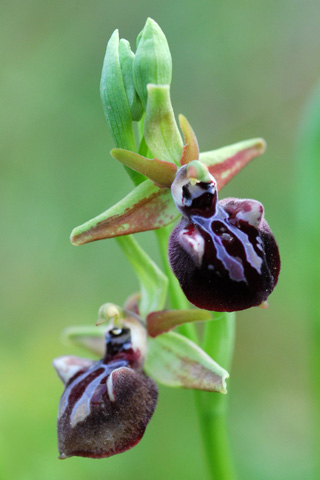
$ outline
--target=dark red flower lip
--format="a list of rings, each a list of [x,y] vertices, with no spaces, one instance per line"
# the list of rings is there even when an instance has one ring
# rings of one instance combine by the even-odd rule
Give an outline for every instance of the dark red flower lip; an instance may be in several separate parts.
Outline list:
[[[145,335],[139,337],[140,325],[133,334],[131,328],[112,328],[108,330],[106,337],[106,352],[104,358],[96,362],[76,357],[61,357],[54,361],[54,365],[65,384],[65,389],[60,401],[57,426],[58,434],[58,446],[61,460],[72,456],[81,456],[95,458],[102,458],[121,453],[135,446],[143,436],[145,429],[153,414],[157,403],[158,390],[155,382],[142,372],[143,358]]]
[[[233,311],[242,310],[263,304],[273,290],[277,282],[280,269],[280,257],[275,239],[264,217],[264,210],[262,204],[256,200],[228,198],[218,202],[216,183],[214,179],[209,179],[205,182],[188,182],[187,167],[182,167],[178,173],[176,179],[172,186],[173,197],[179,210],[184,214],[181,221],[172,232],[169,243],[169,258],[172,269],[179,281],[181,287],[189,301],[199,308],[216,311]]]

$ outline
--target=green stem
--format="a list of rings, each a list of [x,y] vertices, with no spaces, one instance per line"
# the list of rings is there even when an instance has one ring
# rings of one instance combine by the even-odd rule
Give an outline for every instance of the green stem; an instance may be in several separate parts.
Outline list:
[[[128,260],[131,264],[140,282],[141,298],[139,308],[142,319],[150,312],[163,309],[166,301],[168,281],[166,277],[156,264],[155,264],[137,242],[131,235],[117,237],[116,239],[118,243]]]
[[[227,396],[222,394],[199,391],[195,391],[195,398],[204,446],[212,480],[235,480],[236,476],[234,470],[230,449],[227,428]],[[228,370],[230,369],[233,353],[235,334],[235,313],[230,313],[215,314],[215,319],[205,323],[203,343],[203,348],[215,361]],[[172,308],[183,309],[189,308],[189,303],[183,293],[176,278],[173,274],[169,264],[167,252],[168,240],[171,230],[170,226],[156,231],[164,270],[169,280],[169,296]],[[195,326],[191,324],[185,324],[180,327],[180,332],[190,339],[198,343],[198,337]]]
[[[236,476],[233,465],[229,442],[227,427],[227,411],[228,397],[225,395],[199,391],[195,391],[195,398],[198,411],[199,420],[210,473],[211,480],[235,480]],[[231,364],[233,353],[235,334],[235,313],[222,313],[220,314],[215,314],[215,320],[206,323],[203,344],[203,349],[218,363],[229,371]]]

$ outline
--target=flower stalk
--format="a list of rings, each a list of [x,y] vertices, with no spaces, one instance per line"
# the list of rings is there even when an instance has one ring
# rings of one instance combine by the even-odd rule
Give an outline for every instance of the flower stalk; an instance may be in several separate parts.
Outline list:
[[[148,67],[148,62],[144,62],[141,58],[144,51],[150,61],[150,46],[159,40],[159,35],[155,35],[155,40],[151,39],[150,30],[154,25],[148,21],[145,28],[147,31],[140,37],[133,70],[136,80],[137,90],[146,109],[146,117],[139,122],[140,126],[139,131],[143,133],[140,145],[144,146],[144,154],[151,153],[164,161],[176,163],[183,152],[184,162],[198,159],[199,154],[197,142],[193,132],[185,118],[181,116],[180,121],[184,126],[185,140],[192,148],[183,151],[183,145],[175,121],[169,95],[169,85],[165,86],[150,85],[146,90],[147,79],[151,70],[155,76],[157,69]],[[226,425],[227,407],[227,398],[223,395],[213,395],[207,392],[196,391],[195,396],[200,425],[206,454],[212,478],[223,480],[230,480],[234,478]],[[232,358],[234,338],[234,316],[230,314],[221,314],[218,320],[206,322],[204,333],[204,350],[213,358],[219,358],[218,363],[223,360],[222,365],[229,367]],[[169,265],[167,252],[169,239],[172,229],[170,225],[155,231],[165,274],[168,279],[168,295],[171,307],[178,310],[190,308],[190,304],[183,293],[176,278]],[[142,300],[139,306],[143,312],[151,311],[147,300],[151,296],[144,290],[144,285],[151,286],[142,277],[146,267],[145,261],[147,257],[131,236],[117,237],[118,243],[133,266],[140,279],[142,286]],[[117,147],[130,150],[132,153],[126,156],[120,150],[111,152],[113,156],[135,170],[134,164],[136,148],[128,148],[127,139],[117,136]],[[177,327],[177,331],[194,342],[199,343],[199,337],[194,324],[186,323]],[[169,60],[169,68],[163,71],[167,78],[167,85],[171,80],[171,58],[166,49],[162,49]],[[158,298],[158,304],[155,309],[161,308],[162,300]],[[144,170],[145,173],[149,165],[146,158]],[[158,292],[154,291],[151,298],[156,298]],[[143,162],[138,158],[137,164],[142,166]],[[162,84],[158,79],[154,79],[154,83]]]
[[[263,153],[266,144],[260,139],[253,139],[201,154],[194,131],[184,116],[179,115],[180,133],[171,103],[170,92],[172,61],[166,38],[158,25],[150,18],[138,37],[136,55],[131,50],[130,44],[115,31],[108,42],[101,78],[101,97],[106,118],[116,146],[111,152],[112,157],[123,164],[135,186],[128,195],[103,213],[73,230],[70,241],[76,246],[102,239],[115,238],[136,274],[140,285],[140,294],[131,296],[121,308],[109,302],[100,307],[96,331],[84,327],[68,329],[65,335],[68,340],[85,347],[102,358],[96,362],[76,357],[62,357],[53,363],[65,386],[60,404],[58,422],[59,449],[62,459],[74,455],[96,458],[106,457],[129,449],[139,441],[153,413],[157,398],[157,389],[154,380],[167,386],[194,389],[197,408],[210,473],[212,480],[234,480],[235,476],[227,431],[227,381],[232,360],[235,335],[235,316],[232,312],[264,303],[276,284],[280,266],[277,244],[263,216],[263,206],[255,200],[226,199],[218,201],[217,192],[254,157]],[[155,229],[164,273],[140,246],[131,234]],[[195,326],[201,321],[205,322],[202,331]],[[136,422],[127,414],[135,411]],[[100,429],[97,439],[94,433],[98,424]]]
[[[236,480],[236,475],[232,457],[232,453],[229,439],[227,418],[228,412],[228,396],[218,395],[211,395],[206,392],[199,391],[195,391],[195,398],[206,457],[212,480]],[[205,324],[205,329],[202,348],[220,364],[229,371],[231,366],[234,348],[235,336],[235,313],[230,313],[225,312],[217,314],[213,314],[214,320]]]

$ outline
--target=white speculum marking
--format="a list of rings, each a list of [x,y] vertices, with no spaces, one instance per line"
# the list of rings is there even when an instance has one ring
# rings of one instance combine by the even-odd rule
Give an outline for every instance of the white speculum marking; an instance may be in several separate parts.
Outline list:
[[[263,206],[259,203],[255,201],[253,202],[247,201],[247,205],[251,206],[250,207],[250,210],[237,212],[237,218],[238,220],[242,220],[248,222],[249,225],[256,227],[258,227],[260,223],[263,213]]]
[[[113,371],[109,376],[106,383],[107,387],[107,390],[109,398],[111,402],[115,402],[116,399],[114,394],[113,387],[113,381],[112,377],[113,375]]]
[[[201,267],[205,248],[205,241],[201,234],[200,234],[195,231],[190,235],[190,233],[187,229],[183,229],[179,234],[181,242],[184,246],[185,250],[191,255],[200,268]]]
[[[73,408],[70,417],[70,423],[73,428],[78,423],[82,421],[89,415],[91,410],[90,407],[91,398],[93,393],[101,381],[106,372],[104,371],[95,379],[91,382],[89,384],[84,391],[82,395],[76,403]]]
[[[247,282],[242,261],[239,257],[234,257],[228,253],[222,242],[222,238],[215,234],[212,229],[212,223],[217,219],[205,218],[198,216],[194,216],[193,219],[198,225],[210,235],[216,250],[217,258],[224,264],[228,271],[231,280]],[[232,225],[228,223],[225,227],[230,231],[230,236],[239,239],[244,248],[247,262],[260,273],[263,260],[255,251],[249,239],[248,235]],[[227,220],[225,219],[218,219],[219,222]],[[204,245],[203,250],[204,252]]]
[[[74,390],[85,378],[96,370],[103,369],[103,371],[86,386],[82,394],[73,406],[70,416],[70,424],[73,429],[79,422],[83,422],[91,412],[91,405],[92,397],[98,389],[104,385],[103,379],[105,379],[107,391],[110,401],[114,402],[116,399],[113,390],[112,373],[117,369],[127,366],[128,362],[122,360],[109,364],[99,363],[94,365],[76,378],[66,389],[62,397],[60,402],[58,418],[60,418],[65,412],[69,404],[69,399],[71,394]]]
[[[65,412],[67,408],[69,400],[69,397],[73,388],[77,385],[87,376],[90,371],[90,369],[83,373],[73,382],[67,387],[62,396],[60,401],[58,418],[60,418]]]

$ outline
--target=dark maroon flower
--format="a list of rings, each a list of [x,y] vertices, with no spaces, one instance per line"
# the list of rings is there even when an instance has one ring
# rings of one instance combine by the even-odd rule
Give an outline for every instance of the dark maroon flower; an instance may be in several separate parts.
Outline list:
[[[216,311],[237,311],[264,304],[277,283],[280,267],[280,259],[277,244],[264,217],[263,205],[256,200],[227,198],[218,202],[216,181],[202,165],[201,168],[200,181],[192,177],[197,174],[200,162],[192,162],[180,169],[172,186],[172,194],[177,207],[183,215],[181,220],[171,234],[169,245],[169,257],[172,268],[188,300],[199,308]]]
[[[65,384],[65,389],[60,401],[58,417],[58,446],[61,459],[72,456],[79,456],[95,458],[107,457],[127,450],[137,444],[143,436],[146,427],[153,414],[157,401],[157,387],[154,381],[146,376],[142,371],[145,354],[145,334],[142,326],[137,328],[111,328],[106,335],[106,352],[104,358],[96,362],[76,357],[60,357],[54,361],[54,365],[60,377]]]

